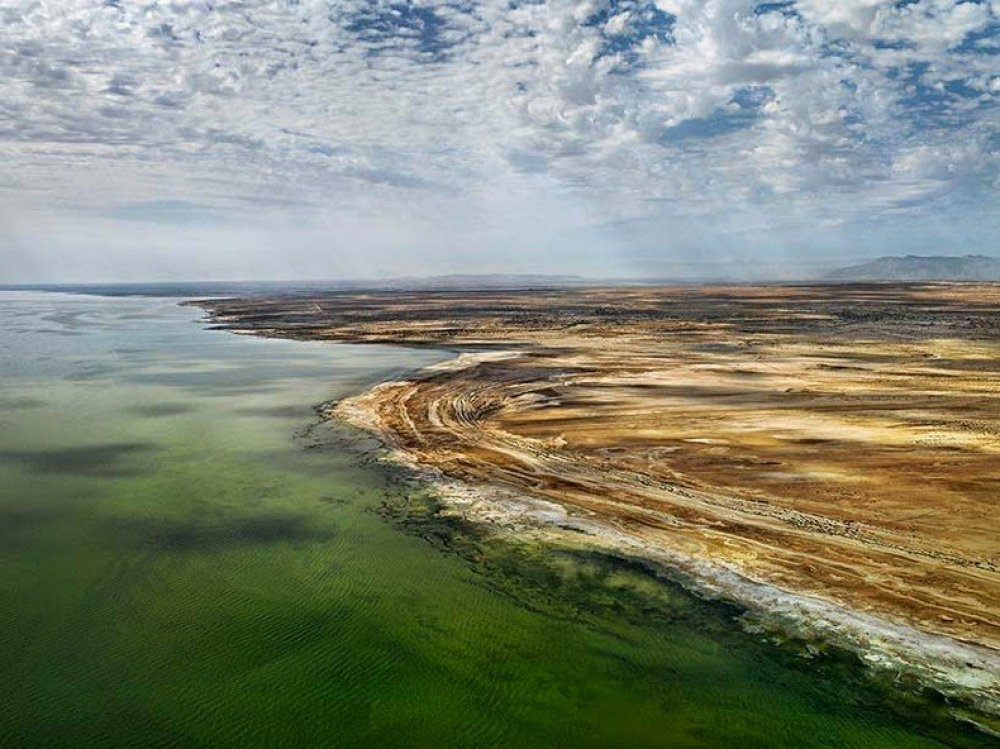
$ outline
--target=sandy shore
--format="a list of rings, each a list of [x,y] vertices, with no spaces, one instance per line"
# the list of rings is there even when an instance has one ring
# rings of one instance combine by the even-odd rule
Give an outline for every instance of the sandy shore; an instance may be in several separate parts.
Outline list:
[[[377,437],[387,449],[380,456],[387,462],[406,469],[431,489],[446,511],[522,540],[530,536],[545,543],[594,548],[651,563],[696,594],[731,601],[748,610],[743,624],[758,631],[854,650],[872,668],[889,671],[967,703],[989,715],[1000,716],[1000,651],[945,636],[933,634],[844,607],[818,597],[798,594],[747,576],[742,570],[646,541],[615,526],[605,517],[493,485],[464,482],[450,478],[399,443],[396,429],[383,423],[379,407],[387,392],[411,387],[414,379],[385,382],[366,392],[329,405],[323,412],[327,418],[340,419]],[[516,357],[518,352],[492,352],[483,354],[465,354],[419,373],[425,376],[458,371],[484,363]]]
[[[788,287],[671,287],[529,291],[375,293],[203,302],[218,325],[237,332],[304,339],[422,345],[470,351],[453,361],[377,387],[338,406],[337,414],[378,434],[411,466],[430,473],[452,510],[562,542],[587,542],[656,562],[686,577],[690,586],[744,603],[764,625],[849,645],[872,662],[976,701],[983,709],[997,713],[1000,642],[1000,534],[996,523],[1000,460],[1000,285],[921,284]]]

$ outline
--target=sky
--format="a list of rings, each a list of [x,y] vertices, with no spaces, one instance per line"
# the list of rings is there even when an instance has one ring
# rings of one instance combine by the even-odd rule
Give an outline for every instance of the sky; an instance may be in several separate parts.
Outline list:
[[[389,2],[369,0],[7,0],[0,8],[0,283],[206,279],[324,279],[459,273],[563,273],[600,277],[684,276],[714,270],[750,274],[794,274],[887,254],[1000,254],[1000,187],[998,118],[1000,22],[991,2],[930,0],[804,0],[765,3],[742,0],[468,0]]]

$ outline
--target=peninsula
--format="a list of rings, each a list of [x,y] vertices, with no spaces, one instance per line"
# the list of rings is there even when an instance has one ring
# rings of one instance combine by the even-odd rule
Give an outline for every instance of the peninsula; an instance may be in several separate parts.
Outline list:
[[[241,333],[302,339],[432,346],[461,352],[457,361],[382,384],[330,410],[378,432],[402,458],[472,490],[532,498],[559,508],[557,525],[604,537],[631,554],[675,562],[729,596],[790,601],[862,639],[902,643],[894,653],[955,680],[996,708],[1000,634],[1000,542],[996,520],[1000,486],[1000,285],[931,283],[594,288],[578,289],[307,293],[299,296],[202,301],[215,324]]]

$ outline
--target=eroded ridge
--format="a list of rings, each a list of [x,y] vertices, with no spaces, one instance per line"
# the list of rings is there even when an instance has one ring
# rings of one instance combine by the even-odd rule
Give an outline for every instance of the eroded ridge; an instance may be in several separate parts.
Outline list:
[[[377,387],[354,401],[396,448],[455,479],[504,487],[553,500],[645,543],[723,565],[757,581],[993,649],[1000,647],[1000,541],[997,522],[1000,476],[1000,285],[923,284],[906,286],[882,285],[639,288],[511,292],[356,294],[208,303],[216,322],[236,330],[292,337],[503,349]]]

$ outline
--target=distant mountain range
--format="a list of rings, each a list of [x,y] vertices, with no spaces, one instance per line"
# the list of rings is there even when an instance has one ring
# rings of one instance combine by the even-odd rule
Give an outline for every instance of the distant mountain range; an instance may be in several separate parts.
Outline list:
[[[824,275],[822,280],[835,281],[924,281],[941,280],[964,281],[1000,281],[1000,259],[982,255],[948,256],[922,256],[909,255],[882,257],[866,263],[837,269]]]
[[[748,261],[709,263],[659,262],[640,269],[646,272],[631,278],[602,279],[571,275],[527,274],[459,274],[422,277],[397,277],[304,281],[213,281],[128,283],[28,284],[0,285],[0,290],[68,292],[110,296],[132,296],[187,297],[304,295],[328,292],[393,291],[448,291],[550,289],[611,285],[647,285],[681,283],[762,283],[900,281],[1000,281],[1000,258],[978,255],[954,256],[922,256],[908,255],[883,257],[861,264],[826,271],[823,263],[784,265],[780,262]]]

